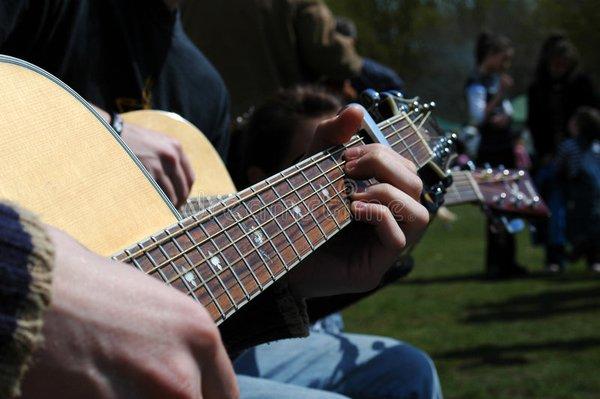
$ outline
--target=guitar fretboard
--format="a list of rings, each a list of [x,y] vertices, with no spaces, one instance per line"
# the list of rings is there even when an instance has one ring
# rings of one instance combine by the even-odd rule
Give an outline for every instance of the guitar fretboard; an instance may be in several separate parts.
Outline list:
[[[128,263],[187,294],[204,305],[217,324],[221,322],[284,275],[292,268],[350,223],[352,218],[349,206],[349,194],[356,185],[371,182],[355,182],[345,176],[342,155],[346,148],[364,144],[363,139],[355,135],[348,144],[324,151],[270,178],[191,216],[115,256],[115,259]],[[380,129],[395,150],[421,167],[431,159],[431,152],[412,121],[405,116],[392,118],[380,125]]]
[[[454,205],[481,201],[481,195],[478,190],[478,186],[473,177],[471,171],[453,171],[452,173],[453,183],[447,190],[444,201],[444,205]]]
[[[261,292],[348,224],[351,219],[347,196],[347,184],[352,184],[345,176],[341,156],[346,146],[317,155],[283,172],[197,214],[123,252],[115,258],[127,262],[188,294],[205,306],[216,322],[220,322]],[[360,144],[363,140],[356,140],[352,145]]]

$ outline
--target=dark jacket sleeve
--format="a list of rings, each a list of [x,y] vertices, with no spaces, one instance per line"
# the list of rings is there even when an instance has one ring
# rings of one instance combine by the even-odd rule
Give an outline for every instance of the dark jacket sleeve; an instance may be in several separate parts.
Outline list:
[[[53,247],[43,227],[32,214],[4,202],[0,202],[0,397],[7,398],[17,396],[20,391],[20,382],[28,367],[32,353],[42,340],[42,313],[49,303],[53,260]]]
[[[285,282],[280,282],[269,288],[255,299],[241,309],[221,325],[220,329],[223,341],[229,353],[234,356],[243,350],[256,345],[281,339],[308,336],[308,330],[309,324],[305,301],[294,296]]]
[[[0,50],[6,41],[15,28],[21,16],[27,8],[29,2],[25,0],[5,0],[0,3]]]
[[[351,78],[359,75],[364,60],[357,54],[353,41],[349,38],[337,33],[335,20],[329,8],[320,0],[303,0],[297,2],[297,10],[294,24],[301,60],[312,73],[319,77],[333,77],[338,79]]]

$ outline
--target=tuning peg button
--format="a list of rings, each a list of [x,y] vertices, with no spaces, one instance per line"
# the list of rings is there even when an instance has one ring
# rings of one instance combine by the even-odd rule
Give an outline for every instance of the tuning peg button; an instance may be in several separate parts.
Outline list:
[[[381,100],[381,98],[380,94],[376,91],[372,89],[365,89],[360,95],[360,101],[367,109],[377,105]]]

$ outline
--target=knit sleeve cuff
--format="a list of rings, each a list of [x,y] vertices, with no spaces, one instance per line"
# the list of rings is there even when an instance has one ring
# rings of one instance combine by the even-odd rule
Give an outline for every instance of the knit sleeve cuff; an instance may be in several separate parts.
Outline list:
[[[20,394],[20,383],[30,363],[32,354],[42,341],[43,312],[47,307],[50,301],[51,282],[54,253],[53,245],[43,225],[34,215],[13,205],[0,202],[0,358],[0,397],[13,397]]]
[[[281,339],[307,336],[309,324],[306,304],[304,299],[296,298],[289,289],[286,283],[282,281],[267,290],[223,323],[220,327],[222,337],[229,354],[234,355],[243,350],[256,345]]]

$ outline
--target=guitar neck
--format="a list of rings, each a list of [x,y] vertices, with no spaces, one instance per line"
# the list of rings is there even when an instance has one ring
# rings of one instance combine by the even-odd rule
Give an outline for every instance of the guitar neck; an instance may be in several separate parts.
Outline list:
[[[360,136],[354,136],[349,143],[319,153],[270,178],[219,202],[191,216],[115,256],[116,260],[123,261],[187,294],[204,305],[218,325],[276,281],[350,223],[352,218],[349,206],[349,192],[358,185],[367,185],[371,182],[357,182],[345,176],[342,156],[345,149],[365,143]],[[404,117],[396,117],[384,122],[378,126],[392,148],[421,167],[431,159],[431,152],[412,122]],[[201,201],[195,201],[194,205],[201,206]]]
[[[468,171],[452,171],[453,184],[447,188],[447,191],[444,197],[444,205],[452,206],[453,205],[458,205],[467,203],[480,202],[482,197],[477,184],[473,177],[472,172]]]

